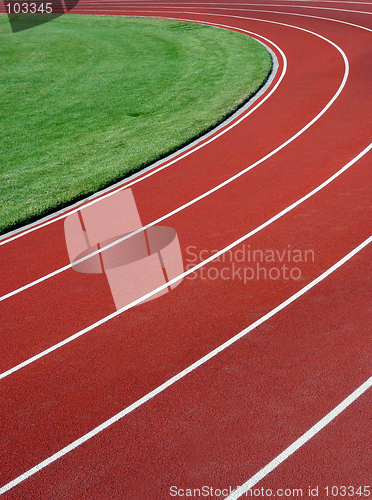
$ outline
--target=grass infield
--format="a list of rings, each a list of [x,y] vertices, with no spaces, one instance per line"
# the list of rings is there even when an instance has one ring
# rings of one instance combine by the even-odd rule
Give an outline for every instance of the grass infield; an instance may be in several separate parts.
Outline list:
[[[271,56],[259,43],[244,35],[223,29],[190,23],[155,19],[102,16],[65,15],[53,21],[32,29],[12,34],[5,14],[0,19],[0,179],[1,185],[0,208],[0,234],[37,219],[114,183],[178,149],[217,125],[232,113],[264,84],[272,68]]]

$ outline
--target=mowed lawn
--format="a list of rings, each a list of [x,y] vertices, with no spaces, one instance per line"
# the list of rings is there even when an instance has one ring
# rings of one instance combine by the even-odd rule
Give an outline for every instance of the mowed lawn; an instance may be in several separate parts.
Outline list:
[[[271,71],[272,61],[269,53],[259,43],[244,35],[219,28],[167,20],[105,16],[66,15],[38,27],[12,34],[6,15],[0,15],[0,215],[0,234],[41,217],[118,181],[174,151],[211,129],[234,111],[263,85]]]

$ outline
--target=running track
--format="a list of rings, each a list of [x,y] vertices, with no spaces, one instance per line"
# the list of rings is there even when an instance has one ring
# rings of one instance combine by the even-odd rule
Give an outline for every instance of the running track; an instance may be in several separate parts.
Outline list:
[[[0,239],[2,315],[0,343],[1,407],[0,491],[4,499],[128,499],[132,500],[172,498],[171,492],[208,487],[209,498],[243,498],[248,487],[267,490],[303,489],[302,498],[309,498],[308,489],[318,487],[320,497],[341,498],[343,489],[331,497],[331,486],[347,486],[347,498],[368,498],[368,485],[372,495],[371,454],[371,276],[371,160],[372,2],[267,1],[263,2],[138,2],[81,0],[74,13],[143,15],[192,20],[255,33],[274,52],[279,66],[269,87],[247,111],[184,153],[136,177],[131,186],[144,226],[197,198],[201,198],[161,222],[177,230],[185,261],[194,252],[221,250],[247,235],[246,239],[232,249],[314,250],[314,258],[295,265],[301,268],[301,279],[208,279],[185,277],[179,287],[157,299],[129,309],[25,366],[19,365],[116,311],[103,276],[81,274],[69,269],[24,290],[18,289],[68,264],[62,217]],[[213,267],[220,272],[227,262],[207,262],[203,272]],[[235,493],[214,491],[244,486]],[[200,196],[224,182],[223,186],[204,197]]]

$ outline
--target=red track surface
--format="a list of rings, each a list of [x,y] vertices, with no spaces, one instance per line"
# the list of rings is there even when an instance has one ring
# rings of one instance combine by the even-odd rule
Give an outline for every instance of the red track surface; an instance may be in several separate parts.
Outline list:
[[[261,318],[316,279],[371,236],[371,153],[367,153],[322,189],[246,240],[244,248],[283,251],[287,249],[314,250],[314,260],[286,265],[301,268],[302,279],[250,279],[201,279],[187,279],[168,295],[130,309],[66,345],[0,380],[1,412],[0,488],[10,483],[5,499],[150,499],[182,498],[182,489],[208,488],[209,496],[188,495],[183,498],[226,498],[214,489],[234,489],[264,469],[255,487],[261,498],[269,498],[260,488],[279,496],[278,489],[303,489],[302,498],[312,498],[307,489],[319,487],[318,498],[336,498],[342,498],[342,489],[332,495],[331,486],[362,487],[363,497],[347,489],[347,498],[368,498],[366,485],[372,493],[370,390],[359,398],[270,473],[263,468],[372,376],[371,325],[371,249],[369,244],[323,280],[226,349],[85,442],[17,484],[11,482],[110,419]],[[371,141],[372,15],[341,10],[372,12],[372,4],[317,2],[214,3],[98,2],[82,0],[73,12],[81,13],[172,17],[211,23],[250,31],[269,39],[280,64],[271,88],[278,82],[286,63],[275,45],[284,53],[289,67],[275,92],[255,111],[220,137],[175,163],[131,186],[143,224],[148,224],[217,185],[264,157],[300,131],[337,95],[329,109],[292,142],[242,176],[163,222],[177,231],[187,265],[191,246],[195,252],[220,250],[245,235],[318,187],[368,147]],[[0,374],[116,311],[103,276],[80,274],[70,269],[1,302]],[[18,238],[0,241],[1,296],[68,264],[62,219]],[[229,260],[205,265],[204,277],[210,270],[233,266]],[[268,269],[279,264],[263,264]]]

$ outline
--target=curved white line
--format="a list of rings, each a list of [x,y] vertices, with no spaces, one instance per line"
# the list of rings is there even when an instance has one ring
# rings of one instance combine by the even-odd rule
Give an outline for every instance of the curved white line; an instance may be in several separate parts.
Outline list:
[[[14,373],[58,349],[98,327],[124,312],[165,289],[202,267],[217,259],[217,258],[245,241],[249,238],[267,227],[313,196],[329,184],[347,170],[372,149],[372,142],[362,152],[355,157],[342,168],[313,190],[256,228],[203,261],[188,270],[143,296],[111,314],[73,335],[36,355],[8,370],[0,375],[0,380]]]
[[[247,11],[252,6],[260,7],[263,6],[285,8],[290,8],[290,7],[302,9],[316,9],[331,12],[341,12],[372,15],[371,11],[344,9],[332,7],[322,7],[311,5],[305,5],[264,3],[239,3],[233,2],[226,4],[214,2],[210,3],[204,2],[189,2],[182,4],[174,2],[167,3],[165,2],[160,2],[156,4],[156,9],[179,9],[180,7],[187,8],[215,9],[223,10],[230,9]],[[135,9],[137,6],[154,9],[154,5],[150,5],[144,2],[144,3],[133,4],[133,7],[125,3],[125,8]],[[100,2],[91,2],[89,7],[93,7],[93,10],[97,8],[100,4]],[[115,2],[111,2],[110,5],[116,10]],[[122,2],[117,2],[118,6],[122,6]],[[244,9],[240,9],[237,7],[245,7]],[[339,4],[343,2],[334,2]],[[363,5],[372,5],[367,3]],[[200,12],[202,15],[204,12]]]
[[[13,236],[0,236],[0,246],[46,226],[64,218],[68,215],[80,209],[77,209],[61,216],[52,219],[25,230],[20,229],[21,232]],[[292,15],[297,15],[305,17],[309,17],[339,22],[370,31],[369,29],[358,25],[330,18],[325,18],[301,14],[286,12],[274,11],[256,10],[248,8],[242,9],[236,8],[234,7],[235,10],[246,11],[251,11],[272,13]],[[211,7],[215,10],[224,10],[232,5],[246,6],[250,7],[251,5],[260,6],[297,7],[316,8],[318,7],[313,7],[279,4],[227,4],[222,7]],[[318,8],[330,11],[336,11],[340,10],[346,12],[353,12],[363,14],[372,14],[371,12],[365,11],[355,11],[338,9],[323,7]],[[190,2],[185,5],[198,5],[196,6],[204,5],[208,6],[213,5],[224,5],[217,3],[211,3],[211,4],[204,2],[196,4],[192,2]],[[340,2],[329,0],[330,3],[350,3],[372,5],[372,3],[366,2]],[[173,8],[171,4],[162,4],[167,7],[161,7],[161,3],[155,5],[161,8]],[[146,6],[148,2],[139,2],[133,5],[135,6],[139,5]],[[174,8],[176,9],[182,7],[182,5],[173,2]],[[305,2],[307,0],[297,0]],[[199,14],[209,14],[200,12]],[[122,5],[119,1],[118,5]],[[126,7],[130,6],[126,3]],[[170,166],[172,163],[165,166]],[[152,173],[155,173],[159,170],[157,170]],[[141,177],[141,180],[146,177]],[[182,158],[181,156],[177,161]],[[116,189],[112,194],[117,191]],[[126,187],[130,187],[127,184]],[[311,0],[315,2],[316,0]]]
[[[187,151],[174,159],[170,160],[165,159],[159,161],[165,162],[159,167],[155,168],[146,174],[141,175],[141,171],[137,172],[140,176],[131,182],[129,177],[128,182],[115,189],[115,185],[111,187],[112,191],[99,197],[95,198],[91,201],[84,204],[84,208],[94,204],[107,197],[108,197],[121,190],[130,187],[176,163],[186,157],[217,139],[229,131],[259,108],[274,92],[278,87],[277,83],[266,96],[256,105],[248,109],[238,118],[233,119],[233,123],[227,126],[223,123],[216,127],[216,136],[213,130],[205,135],[214,134],[211,138],[206,140],[202,137],[185,147]],[[66,213],[41,223],[25,229],[20,228],[19,233],[9,236],[7,234],[0,236],[0,246],[4,245],[30,233],[47,226],[79,211],[82,207],[80,206],[69,211],[66,208]],[[229,29],[246,34],[257,40],[260,44],[262,39],[274,48],[279,52],[283,59],[285,68],[287,67],[285,55],[282,50],[272,41],[256,33],[236,27],[213,23],[197,21],[190,21],[192,22]],[[285,70],[280,77],[280,81],[284,78]],[[180,17],[179,21],[189,21]],[[229,123],[231,117],[226,120]]]
[[[245,329],[209,353],[141,398],[126,408],[76,440],[16,478],[0,488],[0,496],[46,467],[69,453],[94,437],[155,397],[222,352],[256,328],[264,323],[303,295],[334,272],[369,244],[372,240],[371,236],[317,278],[304,287],[285,301]],[[350,404],[366,390],[372,385],[372,377],[351,395],[342,403],[297,441],[288,449],[267,466],[264,470],[267,474],[289,455],[288,450],[292,453],[306,442],[304,438],[309,439],[332,419]],[[237,499],[249,488],[250,480],[241,487],[238,492],[229,497],[230,500]]]
[[[288,447],[280,454],[245,483],[230,494],[225,500],[236,500],[240,498],[271,472],[276,468],[317,434],[348,407],[370,388],[372,387],[372,376],[368,379],[338,405]],[[369,238],[369,243],[372,239],[372,238]]]
[[[320,10],[325,10],[331,12],[337,11],[338,12],[354,13],[372,15],[372,12],[366,11],[353,10],[347,9],[343,9],[331,7],[323,7],[307,5],[301,5],[279,4],[267,4],[263,3],[261,4],[257,3],[253,3],[251,4],[233,4],[231,5],[250,6],[250,5],[257,6],[280,7],[280,8],[285,7],[285,8],[292,7],[305,9]]]
[[[366,27],[361,25],[338,19],[331,18],[307,14],[303,14],[291,12],[279,11],[274,11],[263,9],[253,9],[248,7],[243,9],[238,8],[234,8],[234,11],[265,13],[284,15],[288,15],[309,18],[330,21],[347,25],[361,29],[372,33],[372,29]],[[230,14],[224,14],[200,12],[195,12],[181,11],[181,12],[190,14],[203,15],[208,15],[222,17],[231,17],[241,19],[247,19],[242,16],[237,16]],[[226,10],[226,7],[220,8],[216,7],[212,7],[213,10]],[[366,14],[370,14],[369,12],[359,11],[357,13]],[[141,12],[149,12],[149,10],[147,9]],[[137,13],[141,11],[136,9]],[[269,6],[272,4],[266,4]],[[173,8],[177,10],[177,7]],[[176,10],[172,12],[178,12]]]
[[[324,10],[332,12],[336,11],[341,12],[363,14],[372,15],[372,12],[368,11],[355,10],[335,8],[336,7],[322,7],[311,5],[280,4],[270,3],[243,3],[231,2],[225,4],[216,2],[186,2],[181,6],[188,8],[187,6],[194,8],[196,7],[217,9],[222,10],[233,8],[235,10],[251,10],[250,7],[254,6],[258,7],[262,6],[286,8],[295,8],[319,10]],[[175,2],[160,2],[155,5],[158,7],[167,9],[170,8],[178,8],[182,5]],[[90,5],[99,4],[99,2],[90,2]],[[372,5],[364,2],[357,2],[364,5]],[[241,7],[247,7],[244,9],[238,9],[234,6]],[[146,6],[146,2],[138,5]],[[116,3],[111,1],[110,5],[114,5]],[[154,4],[148,7],[154,9]],[[336,3],[341,4],[344,2],[333,2]],[[130,7],[127,3],[124,7]],[[119,1],[117,5],[122,5]]]
[[[0,488],[0,495],[11,489],[79,446],[118,421],[131,412],[156,396],[185,376],[218,354],[248,333],[294,301],[332,273],[365,247],[372,241],[372,236],[368,239],[316,279],[259,320],[218,348],[157,388],[127,408],[69,445],[4,486]],[[288,448],[278,457],[262,470],[267,474],[283,461],[288,456],[295,451],[320,430],[336,416],[355,400],[372,385],[372,379],[371,377],[331,412]],[[372,142],[366,149],[340,170],[344,171],[356,162],[372,148]],[[343,172],[339,171],[326,182],[328,184]],[[240,496],[229,496],[230,500],[238,498]],[[319,191],[325,185],[320,185],[315,191]],[[207,259],[208,262],[214,259],[218,256],[214,254],[213,259]],[[312,196],[311,191],[305,198]],[[191,272],[199,266],[195,266],[190,272]],[[250,486],[251,488],[260,478]],[[151,293],[158,293],[156,290]],[[295,204],[300,204],[300,200]]]
[[[72,264],[67,265],[0,297],[0,302],[5,300],[63,272],[82,262],[91,258],[135,235],[159,223],[203,199],[232,182],[273,156],[284,148],[300,136],[325,114],[340,95],[346,83],[349,73],[349,65],[347,57],[340,47],[335,43],[319,34],[306,29],[282,23],[261,19],[257,21],[281,25],[303,31],[322,39],[336,48],[343,58],[345,67],[342,81],[338,89],[332,98],[322,110],[316,116],[294,135],[275,149],[253,164],[206,192],[156,220],[102,248],[76,261]],[[279,50],[284,60],[284,66],[283,73],[271,92],[274,92],[284,76],[287,66],[287,62],[284,54],[279,47],[275,46]],[[256,19],[245,17],[243,19],[256,21]],[[135,183],[134,182],[124,186],[127,188]],[[202,145],[213,141],[214,137]],[[185,154],[185,156],[190,155],[194,150]],[[246,116],[239,119],[237,123],[243,120]],[[225,25],[217,25],[223,27],[228,27]],[[265,99],[272,95],[268,94]],[[83,207],[88,207],[88,203]],[[234,18],[239,16],[230,16]],[[74,211],[80,210],[80,207]],[[94,201],[99,201],[101,198]]]

